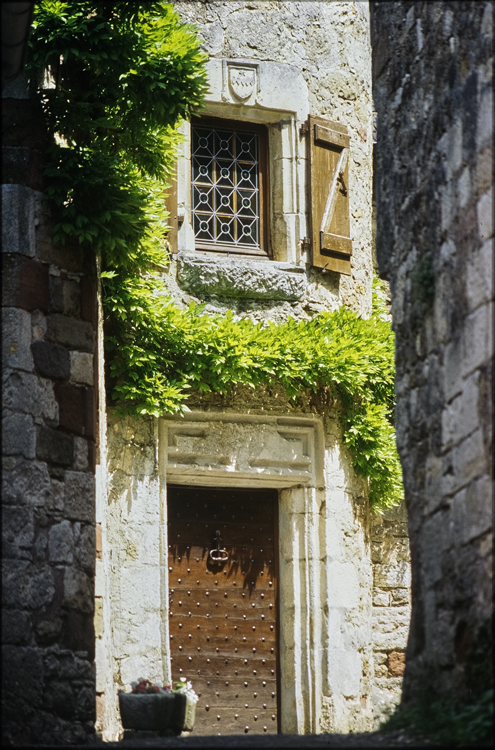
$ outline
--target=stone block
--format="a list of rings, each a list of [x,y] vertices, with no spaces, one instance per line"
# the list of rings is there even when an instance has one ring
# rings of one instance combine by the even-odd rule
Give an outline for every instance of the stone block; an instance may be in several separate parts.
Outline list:
[[[64,511],[67,518],[76,521],[88,522],[93,523],[95,515],[95,481],[94,476],[90,473],[86,472],[66,471],[65,476],[65,502]]]
[[[81,294],[80,283],[72,279],[63,278],[60,276],[50,275],[50,302],[52,312],[59,312],[72,317],[76,317],[80,315],[81,307]]]
[[[2,442],[4,455],[20,455],[28,459],[35,458],[36,440],[36,431],[33,423],[33,419],[30,415],[15,413],[7,413],[2,420]]]
[[[2,590],[2,605],[8,608],[31,609],[38,609],[49,605],[53,598],[55,591],[51,568],[47,565],[37,566],[27,561],[21,560],[4,560],[2,564],[3,585]]]
[[[55,394],[59,408],[59,426],[70,431],[80,435],[91,438],[95,438],[94,411],[94,405],[93,401],[94,395],[93,388],[89,387],[77,386],[70,383],[57,383],[55,386]]]
[[[91,525],[83,525],[77,544],[75,552],[75,557],[78,564],[84,570],[94,576],[95,568],[95,528]]]
[[[408,561],[403,560],[385,564],[374,564],[373,569],[374,586],[378,587],[410,587],[410,565]]]
[[[34,538],[34,521],[32,509],[28,507],[20,507],[7,505],[2,508],[2,540],[3,556],[11,558],[23,557],[22,550],[31,548]]]
[[[477,120],[477,131],[476,135],[478,151],[493,143],[493,95],[492,86],[487,86],[483,92],[480,98],[479,108]]]
[[[16,308],[2,308],[2,352],[3,366],[6,368],[15,368],[32,372],[33,368],[33,361],[30,348],[32,336],[31,327],[31,316],[27,311]]]
[[[489,189],[479,200],[477,206],[477,215],[478,219],[479,235],[482,243],[494,236],[493,235],[493,190]]]
[[[453,452],[454,475],[455,479],[454,486],[459,488],[476,478],[486,473],[490,472],[489,462],[491,457],[486,454],[483,437],[483,430],[479,428],[456,446]]]
[[[37,435],[36,455],[38,459],[62,466],[70,466],[74,459],[74,440],[73,436],[59,430],[42,425],[38,428]]]
[[[89,352],[94,352],[95,337],[94,330],[90,323],[84,321],[58,314],[54,314],[47,317],[47,339],[54,342],[71,348]]]
[[[35,252],[34,198],[32,189],[21,184],[2,184],[2,251],[6,253],[15,253],[33,258]]]
[[[466,295],[468,303],[468,308],[470,312],[474,310],[481,305],[489,302],[493,292],[493,241],[487,240],[478,251],[472,253],[472,257],[466,268]]]
[[[493,303],[491,302],[483,305],[465,318],[464,327],[463,370],[463,375],[466,376],[477,368],[489,362],[492,358],[493,336],[492,326],[493,316]]]
[[[392,601],[392,606],[405,605],[409,605],[411,597],[410,593],[410,589],[406,588],[396,588],[391,591]]]
[[[87,576],[84,572],[71,567],[66,567],[64,574],[64,582],[63,607],[85,613],[93,613],[93,601],[94,591],[93,580]]]
[[[382,607],[388,607],[390,604],[391,595],[390,592],[386,591],[375,590],[373,594],[373,606]]]
[[[234,260],[205,260],[186,255],[180,255],[178,259],[177,279],[180,286],[193,294],[212,294],[224,297],[263,299],[298,300],[304,296],[306,285],[306,277],[302,268],[281,263]]]
[[[36,260],[27,258],[18,255],[2,254],[2,293],[3,305],[7,307],[16,307],[31,311],[38,309],[46,312],[49,306],[48,283],[48,266]]]
[[[32,353],[35,367],[38,373],[44,376],[57,380],[64,380],[69,378],[71,366],[69,351],[64,347],[57,344],[44,341],[35,341],[31,346]]]
[[[47,470],[46,464],[14,457],[4,457],[2,467],[2,499],[4,504],[29,505],[38,506],[49,505],[51,498],[51,488],[50,477]]]
[[[89,457],[88,442],[85,438],[74,436],[74,461],[73,468],[77,471],[84,471],[90,468],[89,465]]]
[[[70,379],[75,382],[92,386],[94,381],[93,368],[93,355],[88,353],[78,352],[74,351],[70,353]]]
[[[31,621],[29,613],[21,610],[15,610],[2,608],[2,643],[12,645],[26,645],[30,639],[31,631]]]
[[[44,697],[46,707],[49,711],[53,712],[58,716],[69,721],[74,719],[75,706],[76,708],[74,693],[71,684],[67,682],[62,682],[53,680],[49,682],[46,688]]]
[[[388,654],[387,664],[389,676],[394,677],[402,677],[404,672],[405,666],[405,652],[393,651]]]
[[[48,538],[49,556],[50,562],[68,563],[72,563],[74,558],[74,543],[72,526],[69,521],[65,520],[50,527]]]
[[[12,411],[23,412],[35,417],[56,421],[58,417],[58,407],[54,395],[52,383],[35,375],[21,371],[5,371],[3,379],[3,407]]]
[[[76,709],[75,715],[78,721],[94,724],[96,717],[95,695],[94,682],[92,679],[93,684],[81,687],[76,691],[76,699],[75,703]]]
[[[443,369],[444,383],[444,391],[447,402],[453,399],[462,390],[463,360],[463,354],[460,340],[457,338],[447,344],[444,350],[444,365]]]
[[[405,649],[407,643],[410,620],[410,607],[402,607],[378,608],[373,608],[372,614],[373,626],[373,649],[380,650]]]
[[[465,488],[455,495],[452,501],[452,515],[454,522],[454,530],[455,538],[462,544],[467,544],[492,528],[492,489],[488,474],[476,481],[472,482]]]
[[[3,675],[8,678],[4,684],[3,694],[5,702],[9,696],[18,702],[24,702],[30,704],[32,709],[40,706],[43,698],[44,686],[44,675],[41,649],[27,647],[21,648],[11,645],[2,647],[2,659]]]

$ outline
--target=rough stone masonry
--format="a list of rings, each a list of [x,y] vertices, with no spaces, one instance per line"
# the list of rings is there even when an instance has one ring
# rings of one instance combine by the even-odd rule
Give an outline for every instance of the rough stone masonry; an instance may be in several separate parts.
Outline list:
[[[95,269],[79,249],[54,247],[43,201],[42,161],[46,138],[42,115],[33,105],[25,79],[21,77],[3,89],[2,284],[3,347],[2,352],[3,403],[2,408],[3,487],[2,688],[2,744],[13,745],[82,743],[94,734],[95,705],[94,632],[93,626],[95,547],[94,475],[96,439],[94,371],[93,367],[96,333],[96,292]]]
[[[371,18],[375,107],[378,113],[375,170],[378,260],[383,277],[390,280],[396,345],[397,439],[403,467],[412,559],[412,616],[404,681],[403,702],[411,701],[427,682],[435,692],[449,692],[462,699],[485,691],[492,682],[491,636],[492,608],[491,560],[492,552],[492,419],[491,415],[493,291],[492,158],[492,2],[373,2]]]

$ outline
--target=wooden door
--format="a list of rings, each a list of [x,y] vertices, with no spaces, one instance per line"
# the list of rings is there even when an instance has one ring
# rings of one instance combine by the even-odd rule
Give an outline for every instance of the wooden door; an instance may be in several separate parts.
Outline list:
[[[169,612],[172,676],[174,682],[183,677],[189,679],[199,696],[194,734],[205,735],[278,733],[277,566],[277,519],[278,499],[276,490],[213,489],[168,486],[169,582],[170,591]],[[215,563],[209,552],[217,547],[226,551],[212,556],[229,558],[224,562]],[[222,541],[217,546],[217,531]]]

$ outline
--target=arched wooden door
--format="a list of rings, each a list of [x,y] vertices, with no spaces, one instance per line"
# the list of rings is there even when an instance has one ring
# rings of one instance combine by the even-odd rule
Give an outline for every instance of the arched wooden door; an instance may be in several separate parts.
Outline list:
[[[247,490],[168,486],[169,623],[173,681],[185,677],[200,696],[197,706],[194,735],[278,733],[278,680],[277,525],[278,495],[276,490]],[[227,558],[217,562],[213,558]]]

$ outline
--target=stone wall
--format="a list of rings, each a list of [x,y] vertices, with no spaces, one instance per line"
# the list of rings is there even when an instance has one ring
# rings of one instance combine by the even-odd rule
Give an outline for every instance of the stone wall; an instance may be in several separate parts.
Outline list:
[[[407,516],[405,504],[401,503],[398,507],[385,510],[383,514],[371,514],[371,558],[373,566],[373,623],[374,679],[372,700],[375,729],[385,719],[388,712],[400,702],[405,659],[405,655],[410,619],[410,590],[411,580],[409,543],[407,527]]]
[[[108,457],[102,464],[97,500],[97,519],[102,525],[103,554],[97,562],[98,624],[97,653],[98,727],[107,741],[120,734],[116,692],[142,675],[157,680],[170,680],[168,633],[168,577],[166,555],[166,482],[246,487],[279,487],[280,528],[281,610],[285,619],[280,642],[282,732],[302,733],[364,731],[372,728],[400,690],[400,668],[408,632],[407,550],[403,515],[391,512],[382,518],[371,515],[364,486],[352,471],[333,406],[313,396],[305,396],[294,406],[278,388],[236,388],[227,396],[190,394],[187,406],[194,411],[183,420],[119,419],[111,408],[108,414]],[[179,306],[202,301],[206,312],[232,312],[258,320],[308,319],[319,312],[336,309],[342,303],[366,316],[371,310],[371,157],[372,123],[369,29],[367,3],[271,2],[176,2],[181,17],[196,24],[210,58],[205,114],[264,123],[268,131],[274,260],[264,261],[195,252],[190,219],[190,144],[188,123],[181,126],[185,137],[178,164],[178,213],[182,218],[165,283]],[[351,134],[350,202],[353,249],[351,277],[313,269],[301,240],[309,232],[307,137],[300,127],[311,113],[345,125]],[[282,465],[285,447],[277,428],[278,418],[307,432],[313,470],[296,472]],[[226,70],[239,62],[256,67],[256,87],[242,105],[228,88]],[[263,435],[267,438],[262,470],[250,467],[248,451],[263,446]],[[176,440],[187,445],[188,462],[174,462]],[[374,608],[372,553],[376,580]],[[275,459],[278,468],[270,467],[267,455]]]
[[[180,420],[166,420],[117,418],[112,409],[108,414],[107,546],[110,551],[109,601],[113,655],[109,667],[114,684],[106,704],[115,703],[117,690],[143,674],[151,679],[170,679],[168,632],[168,572],[166,556],[166,483],[248,487],[253,486],[280,487],[280,497],[281,659],[282,732],[301,733],[364,731],[373,726],[372,576],[370,534],[370,512],[362,482],[352,473],[332,408],[323,417],[320,406],[303,399],[293,407],[279,390],[239,388],[228,396],[191,396],[189,407],[193,412]],[[283,431],[305,432],[304,443],[311,468],[296,471],[283,468],[283,439],[277,437],[277,420],[283,420]],[[167,430],[181,435],[188,454],[184,465],[175,459],[175,438],[167,438]],[[263,469],[249,469],[246,450],[263,454]],[[210,438],[198,438],[197,419],[206,427]],[[113,734],[107,726],[103,736],[110,740]],[[297,437],[291,436],[290,451]],[[272,470],[269,457],[276,461]]]
[[[492,603],[491,566],[492,542],[492,431],[491,402],[493,269],[492,184],[492,2],[378,2],[372,4],[374,103],[378,113],[375,178],[378,260],[382,275],[390,280],[397,349],[397,438],[403,466],[412,558],[412,617],[405,672],[403,701],[412,700],[427,680],[433,691],[447,691],[463,699],[485,690],[492,681],[491,636]]]
[[[45,143],[43,120],[30,99],[26,82],[22,77],[3,90],[2,274],[3,360],[2,448],[3,452],[3,578],[2,601],[3,635],[2,740],[5,745],[64,744],[83,742],[94,734],[94,661],[93,590],[95,537],[94,470],[96,455],[94,368],[96,321],[95,268],[79,249],[54,247],[51,237],[51,227],[43,205],[42,153]]]
[[[322,310],[334,310],[342,303],[366,316],[371,312],[371,194],[372,126],[371,81],[368,5],[362,2],[282,2],[278,0],[261,0],[255,3],[243,0],[236,2],[175,2],[174,6],[184,20],[196,24],[205,51],[211,56],[208,63],[209,87],[204,114],[263,123],[268,128],[271,213],[270,228],[274,262],[259,262],[238,258],[226,260],[218,254],[195,253],[190,218],[188,125],[183,128],[186,138],[179,166],[179,211],[185,219],[179,230],[178,242],[179,258],[174,255],[165,281],[177,300],[186,304],[193,300],[205,302],[207,311],[223,312],[227,309],[259,319],[285,320],[289,314],[298,319],[308,319]],[[299,130],[310,114],[324,117],[347,127],[351,137],[350,158],[350,206],[353,249],[351,276],[311,268],[307,251],[301,241],[309,234],[308,169],[308,136]],[[232,93],[226,81],[226,66],[236,62],[256,65],[257,90],[242,103]]]

